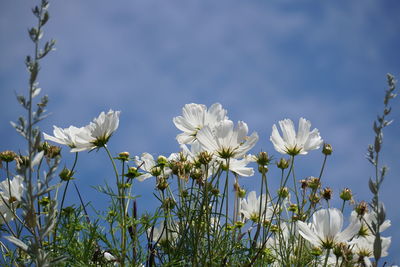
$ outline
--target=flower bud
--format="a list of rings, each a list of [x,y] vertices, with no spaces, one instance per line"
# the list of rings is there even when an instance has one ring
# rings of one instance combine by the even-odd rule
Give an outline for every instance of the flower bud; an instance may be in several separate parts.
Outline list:
[[[244,226],[244,222],[240,221],[236,221],[235,223],[235,227],[239,229],[243,227]]]
[[[128,170],[128,172],[124,175],[130,179],[133,179],[141,175],[141,173],[139,173],[136,167],[129,167]]]
[[[240,188],[238,192],[239,199],[240,198],[244,198],[246,194],[246,190],[242,188]]]
[[[61,147],[57,146],[50,145],[45,152],[46,157],[52,159],[58,157],[56,156],[60,156],[61,152]]]
[[[260,152],[256,157],[256,161],[258,165],[263,166],[269,165],[269,164],[271,160],[271,158],[269,157],[267,152]]]
[[[43,197],[43,198],[39,200],[39,204],[43,206],[46,206],[50,204],[50,199],[47,197]]]
[[[159,167],[153,167],[152,169],[151,167],[151,172],[152,176],[157,177],[161,175],[162,173],[162,169]]]
[[[203,171],[200,169],[197,168],[193,170],[190,175],[191,175],[191,177],[195,180],[199,180],[201,179],[203,175]]]
[[[157,185],[157,188],[162,191],[164,191],[169,185],[167,181],[165,180],[167,179],[160,179]]]
[[[262,174],[264,174],[268,172],[268,167],[265,165],[259,165],[258,167],[258,171]]]
[[[129,156],[130,156],[129,152],[120,152],[118,155],[118,159],[122,161],[129,161]]]
[[[212,190],[211,188],[211,192],[214,196],[218,196],[220,192],[221,191],[217,188],[213,188]]]
[[[282,157],[278,163],[277,162],[277,167],[283,170],[288,168],[289,166],[289,161],[283,158]]]
[[[309,199],[312,204],[316,204],[320,201],[321,197],[316,193],[312,193],[311,195],[310,193]]]
[[[331,188],[327,187],[321,192],[322,197],[327,201],[331,199],[332,195],[332,191]]]
[[[307,180],[308,185],[311,189],[315,190],[319,188],[321,186],[320,179],[316,177],[309,177]]]
[[[270,227],[270,231],[274,233],[275,233],[279,231],[279,226],[274,224],[273,223]]]
[[[3,161],[8,162],[12,162],[17,156],[18,155],[14,152],[9,150],[5,150],[7,151],[0,152],[0,160]]]
[[[330,144],[324,143],[322,151],[323,154],[327,156],[332,154],[332,146]]]
[[[65,167],[64,167],[62,171],[60,172],[59,177],[62,178],[60,179],[64,181],[68,181],[75,178],[71,177],[74,175],[74,172]]]
[[[212,160],[212,154],[207,151],[203,151],[202,153],[201,151],[198,157],[198,161],[202,164],[205,165],[209,164]]]
[[[168,160],[165,156],[161,155],[160,156],[159,155],[157,159],[157,163],[162,169],[166,164],[167,166]]]
[[[311,252],[311,255],[318,257],[318,256],[322,255],[323,252],[321,248],[319,247],[315,247],[313,248],[312,248],[310,252]]]
[[[289,191],[287,187],[280,187],[282,188],[278,189],[277,193],[279,197],[281,197],[283,199],[287,198],[289,195]]]
[[[298,210],[298,205],[296,204],[290,204],[289,208],[287,209],[290,211],[296,213]]]
[[[308,181],[305,179],[303,179],[299,181],[301,183],[301,187],[304,191],[308,186]]]
[[[348,201],[352,199],[352,192],[349,188],[345,188],[345,190],[344,188],[340,194],[340,198],[345,201]]]
[[[364,216],[364,215],[368,210],[368,206],[366,202],[365,201],[361,201],[355,208],[356,213],[360,216]]]

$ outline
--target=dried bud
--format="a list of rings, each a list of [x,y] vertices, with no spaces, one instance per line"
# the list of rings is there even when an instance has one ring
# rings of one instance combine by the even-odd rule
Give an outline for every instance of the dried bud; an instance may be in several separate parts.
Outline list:
[[[332,192],[331,188],[327,187],[326,188],[322,190],[321,194],[323,198],[327,201],[331,199],[332,197]]]
[[[277,193],[279,197],[281,197],[283,199],[287,198],[289,195],[289,191],[287,187],[280,187],[282,188],[278,189]]]
[[[325,143],[323,146],[322,153],[327,156],[332,154],[332,146],[329,144]]]
[[[46,157],[52,159],[58,157],[56,156],[60,156],[61,151],[61,147],[57,146],[50,145],[45,151],[45,153]]]
[[[316,193],[312,193],[311,195],[310,193],[309,199],[312,204],[316,204],[320,201],[321,197]]]
[[[129,152],[121,152],[118,154],[118,158],[116,158],[122,161],[129,161],[129,156],[130,156]]]
[[[368,206],[366,202],[365,201],[361,201],[355,208],[356,213],[360,216],[363,216],[368,210]]]
[[[301,187],[304,191],[308,186],[308,181],[304,179],[303,179],[299,181],[301,183]]]
[[[9,150],[5,150],[7,151],[0,152],[0,160],[3,161],[8,162],[12,162],[17,156],[18,155],[14,152]]]
[[[309,177],[307,183],[308,183],[308,187],[309,187],[314,190],[318,189],[321,185],[320,180],[320,178],[314,177]]]
[[[289,161],[283,158],[282,157],[278,163],[277,162],[277,167],[283,170],[288,168],[289,166]]]
[[[340,194],[340,198],[345,201],[348,201],[352,199],[352,192],[349,188],[345,188],[345,190],[344,188]]]
[[[260,152],[256,157],[256,161],[259,166],[264,166],[269,165],[269,164],[271,160],[271,158],[269,157],[267,152]]]
[[[68,181],[75,178],[71,177],[74,175],[74,172],[65,167],[64,167],[62,171],[60,172],[59,177],[62,178],[60,179],[64,181]]]

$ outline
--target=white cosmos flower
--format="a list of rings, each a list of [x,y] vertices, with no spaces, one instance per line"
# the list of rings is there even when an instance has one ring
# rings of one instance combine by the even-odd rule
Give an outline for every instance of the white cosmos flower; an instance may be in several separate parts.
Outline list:
[[[92,121],[89,125],[85,126],[83,130],[78,134],[79,141],[71,151],[72,152],[76,152],[98,148],[105,146],[109,139],[118,127],[119,125],[119,119],[120,111],[109,110],[108,113],[101,112],[99,116]]]
[[[248,194],[247,199],[242,199],[240,202],[240,212],[246,219],[251,220],[256,223],[258,223],[260,219],[260,213],[263,220],[264,218],[268,220],[272,217],[273,211],[272,207],[268,204],[271,203],[267,200],[268,203],[266,207],[265,203],[266,201],[266,196],[267,195],[263,194],[257,198],[256,193],[255,191],[252,191]],[[260,203],[261,205],[261,213],[260,212]]]
[[[360,221],[361,221],[361,227],[359,233],[362,236],[371,236],[373,235],[370,229],[371,226],[372,228],[372,224],[376,224],[377,222],[377,217],[375,212],[373,211],[369,211],[365,213]],[[391,222],[390,220],[386,220],[380,225],[379,230],[379,232],[382,232],[391,226]],[[352,210],[351,216],[351,220],[354,220],[359,219],[357,212],[353,211]]]
[[[244,158],[239,160],[237,159],[230,159],[229,162],[229,170],[241,176],[245,177],[249,177],[254,175],[254,169],[251,167],[247,167],[247,166],[250,161],[246,158]]]
[[[219,157],[224,159],[233,158],[239,159],[244,157],[247,152],[255,145],[258,140],[258,135],[255,131],[251,136],[247,136],[248,130],[247,124],[241,121],[240,120],[234,129],[234,123],[229,120],[225,120],[220,122],[213,129],[208,126],[203,127],[197,134],[197,138],[200,143],[204,149],[214,154]]]
[[[0,183],[0,211],[1,215],[0,218],[0,223],[4,223],[4,221],[8,222],[14,218],[14,213],[17,206],[19,202],[20,202],[25,191],[25,188],[23,182],[23,177],[18,175],[11,180],[6,179]]]
[[[320,136],[318,129],[313,129],[310,133],[311,122],[303,118],[300,118],[299,121],[298,131],[296,135],[294,126],[293,121],[289,119],[285,119],[279,122],[279,123],[283,136],[282,138],[279,133],[276,125],[274,124],[272,128],[272,134],[270,139],[273,144],[276,151],[283,154],[288,154],[293,156],[299,154],[307,154],[309,150],[313,150],[319,148],[323,141]]]
[[[341,231],[343,224],[343,215],[341,211],[335,208],[331,208],[327,209],[323,209],[316,211],[313,215],[312,219],[312,223],[308,224],[304,222],[300,221],[297,222],[299,231],[303,238],[309,241],[312,245],[329,249],[329,248],[333,248],[334,244],[341,243],[346,243],[357,234],[360,228],[360,224],[359,220],[351,220],[350,224],[345,230]]]
[[[374,256],[374,246],[375,236],[369,236],[365,237],[358,237],[353,239],[349,244],[353,245],[352,249],[353,253],[357,254],[359,256],[365,257],[369,258]],[[390,246],[391,242],[391,237],[381,237],[381,245],[382,243],[381,252],[381,257],[389,256],[388,255],[388,250]]]
[[[176,127],[184,133],[177,135],[177,143],[184,144],[190,144],[196,140],[196,136],[198,131],[208,124],[212,129],[214,125],[223,120],[228,118],[226,117],[227,111],[223,109],[221,104],[217,103],[213,104],[207,111],[207,106],[199,104],[192,103],[190,104],[186,104],[182,109],[182,116],[174,117],[173,121]]]
[[[63,145],[66,145],[70,147],[70,148],[74,148],[79,144],[85,143],[85,140],[80,137],[80,134],[84,136],[87,131],[88,130],[84,127],[78,128],[74,126],[72,126],[63,129],[56,126],[53,126],[53,135],[55,136],[51,136],[45,133],[43,133],[44,139]]]

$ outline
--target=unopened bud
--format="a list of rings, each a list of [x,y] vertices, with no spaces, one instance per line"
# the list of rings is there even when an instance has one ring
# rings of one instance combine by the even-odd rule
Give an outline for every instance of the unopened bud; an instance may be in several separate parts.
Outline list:
[[[345,201],[348,201],[352,199],[352,192],[349,188],[345,188],[340,194],[340,198]]]
[[[240,188],[238,192],[239,199],[240,198],[244,198],[246,194],[246,190],[242,188]]]
[[[122,161],[127,161],[129,160],[129,156],[130,156],[129,152],[122,152],[118,154],[118,159]]]
[[[160,180],[157,185],[157,188],[162,191],[163,191],[169,186],[168,182],[164,179],[160,179]]]
[[[265,166],[269,164],[271,160],[270,157],[269,157],[267,152],[260,152],[256,157],[256,161],[258,165],[263,166]]]
[[[236,221],[238,222],[235,222],[235,227],[239,229],[243,227],[244,226],[244,222],[240,221]]]
[[[287,209],[290,211],[296,213],[298,210],[298,205],[296,204],[290,204],[289,208]]]
[[[166,164],[167,166],[168,160],[165,156],[161,155],[159,156],[158,156],[157,160],[157,164],[161,167],[163,168]]]
[[[280,187],[282,188],[278,189],[277,193],[279,197],[281,197],[283,199],[287,198],[289,195],[289,191],[287,187]]]
[[[325,143],[323,146],[322,153],[327,156],[332,154],[332,146],[329,144]]]
[[[309,199],[311,203],[316,204],[320,201],[321,197],[316,193],[312,193],[311,195],[310,193]]]
[[[43,206],[46,206],[50,204],[50,199],[47,197],[42,197],[44,198],[40,199],[39,204]]]
[[[68,181],[75,178],[71,177],[74,175],[74,172],[65,167],[64,167],[62,171],[61,171],[59,175],[60,179],[64,181]]]
[[[14,152],[9,150],[5,150],[7,151],[0,152],[0,160],[7,162],[12,162],[17,156],[18,155]]]
[[[277,162],[277,167],[283,170],[288,168],[289,166],[289,161],[283,158],[282,157],[278,163]]]
[[[264,165],[259,165],[258,167],[258,171],[262,174],[264,174],[268,172],[268,167]]]

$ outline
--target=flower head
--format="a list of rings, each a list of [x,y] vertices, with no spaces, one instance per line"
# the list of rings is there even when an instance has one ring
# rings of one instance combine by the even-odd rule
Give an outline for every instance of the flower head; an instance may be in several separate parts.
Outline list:
[[[89,125],[85,126],[83,130],[78,134],[79,140],[75,147],[76,148],[71,149],[71,152],[77,152],[87,150],[92,150],[96,148],[104,147],[107,143],[109,139],[118,127],[119,125],[119,119],[120,111],[109,110],[108,113],[101,112],[99,116],[92,121]]]
[[[299,232],[302,236],[305,239],[312,243],[312,245],[319,247],[328,248],[333,248],[334,245],[342,242],[345,243],[347,242],[356,235],[360,228],[360,222],[357,220],[352,220],[349,226],[345,230],[341,231],[343,224],[343,216],[341,211],[337,209],[333,208],[323,209],[316,211],[313,215],[311,225],[301,221],[297,222],[299,228]]]
[[[223,159],[234,158],[238,159],[244,157],[247,152],[255,145],[258,140],[258,135],[255,131],[251,136],[247,136],[248,130],[247,124],[241,121],[240,120],[235,128],[234,123],[229,120],[222,121],[212,129],[208,126],[206,126],[200,130],[197,134],[197,139],[204,149],[214,154]]]
[[[69,146],[70,148],[74,148],[78,145],[77,144],[83,143],[86,141],[79,136],[83,135],[87,132],[86,131],[85,127],[78,128],[74,126],[72,126],[63,129],[56,126],[53,126],[53,135],[55,136],[51,136],[45,133],[43,133],[44,137],[44,139],[60,144]]]
[[[272,134],[270,139],[274,146],[275,150],[283,154],[286,154],[294,156],[298,154],[307,154],[309,150],[318,149],[323,142],[317,129],[313,129],[310,133],[311,122],[303,118],[300,118],[299,121],[298,131],[296,135],[293,120],[287,119],[278,122],[279,123],[283,136],[282,138],[275,124],[273,125],[272,130]]]
[[[251,220],[254,222],[258,223],[260,219],[260,215],[261,215],[261,219],[264,219],[264,215],[266,220],[268,220],[271,218],[273,211],[271,207],[267,204],[267,208],[265,204],[266,200],[266,196],[267,195],[263,194],[257,198],[256,193],[255,191],[251,191],[248,195],[247,199],[242,199],[240,203],[241,209],[240,208],[240,212],[244,217],[245,218]],[[260,206],[261,204],[261,208],[260,210]]]
[[[177,141],[181,144],[190,144],[195,141],[197,136],[197,132],[205,126],[208,125],[212,128],[216,124],[222,120],[227,119],[226,115],[227,111],[223,109],[221,104],[217,103],[213,104],[207,111],[207,106],[199,104],[192,103],[190,104],[186,104],[182,109],[182,116],[179,116],[172,119],[176,127],[184,133],[177,135]]]

